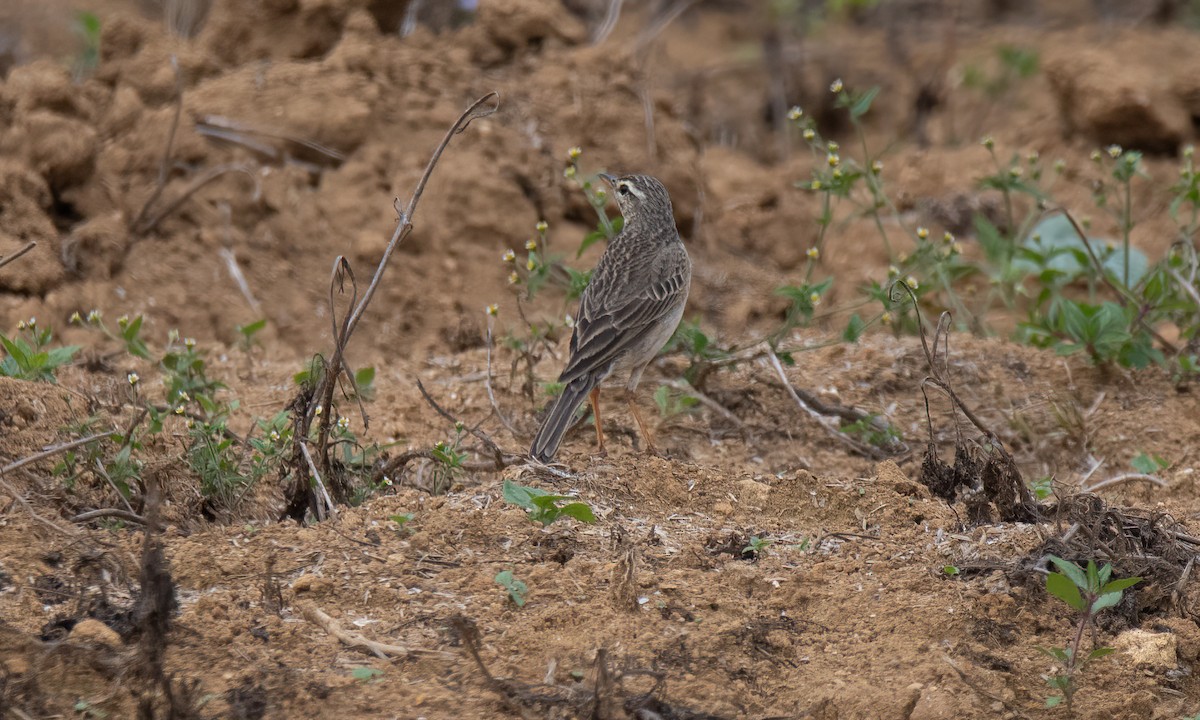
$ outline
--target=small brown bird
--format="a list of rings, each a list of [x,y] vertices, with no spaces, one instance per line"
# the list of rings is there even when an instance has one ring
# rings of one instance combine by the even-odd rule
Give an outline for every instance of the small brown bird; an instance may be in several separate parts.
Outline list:
[[[533,442],[530,455],[544,463],[553,458],[581,402],[587,396],[592,406],[600,454],[605,453],[599,402],[600,384],[614,372],[630,372],[625,395],[649,452],[655,452],[654,442],[638,412],[635,392],[644,370],[674,333],[681,319],[690,287],[691,263],[675,224],[668,191],[656,178],[642,175],[617,176],[600,175],[610,185],[625,221],[622,230],[611,240],[581,298],[571,342],[569,359],[559,378],[564,390],[554,401]]]

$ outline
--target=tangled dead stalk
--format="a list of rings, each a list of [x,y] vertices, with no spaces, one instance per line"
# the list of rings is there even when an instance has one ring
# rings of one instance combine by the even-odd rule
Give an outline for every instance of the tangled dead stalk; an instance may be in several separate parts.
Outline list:
[[[289,465],[295,479],[284,515],[301,523],[310,509],[316,511],[318,506],[312,483],[323,476],[328,482],[332,500],[321,500],[332,507],[332,502],[345,502],[348,494],[346,487],[332,475],[329,441],[333,413],[331,409],[336,386],[344,376],[354,388],[353,374],[344,358],[346,347],[365,311],[377,291],[390,258],[397,247],[412,232],[415,209],[442,154],[454,136],[464,131],[473,120],[494,114],[500,105],[497,92],[490,92],[471,104],[450,127],[432,155],[407,205],[402,207],[398,198],[394,204],[398,217],[396,227],[370,282],[360,300],[352,269],[345,257],[339,255],[334,261],[330,286],[330,305],[335,347],[328,361],[319,355],[316,360],[322,370],[314,387],[302,389],[288,406],[293,412],[293,453]],[[317,474],[312,474],[305,459],[307,439],[314,420],[319,419],[315,459]],[[351,286],[350,309],[339,323],[334,302],[335,291],[344,293],[347,280]],[[360,406],[365,427],[370,420]],[[326,411],[318,415],[318,408]]]
[[[917,318],[918,331],[929,372],[921,383],[927,422],[928,442],[921,469],[921,480],[935,494],[949,502],[961,499],[966,503],[970,520],[975,523],[991,522],[996,515],[1002,521],[1031,522],[1041,518],[1041,508],[1025,484],[1013,458],[998,437],[956,393],[949,375],[949,336],[951,317],[949,312],[942,312],[935,330],[932,347],[928,340],[917,297],[906,283],[897,280],[889,291],[894,301],[907,292]],[[929,387],[938,390],[951,401],[955,435],[955,456],[953,467],[942,460],[938,453],[928,394]],[[968,441],[964,436],[959,419],[960,411],[980,433],[982,437]]]

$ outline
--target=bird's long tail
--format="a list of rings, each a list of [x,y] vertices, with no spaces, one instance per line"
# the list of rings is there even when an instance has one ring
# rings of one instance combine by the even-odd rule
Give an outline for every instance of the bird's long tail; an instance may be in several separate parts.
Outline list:
[[[556,398],[533,441],[530,452],[533,457],[542,462],[547,462],[554,457],[565,433],[571,425],[576,410],[596,385],[596,381],[586,375],[567,384],[560,395]]]

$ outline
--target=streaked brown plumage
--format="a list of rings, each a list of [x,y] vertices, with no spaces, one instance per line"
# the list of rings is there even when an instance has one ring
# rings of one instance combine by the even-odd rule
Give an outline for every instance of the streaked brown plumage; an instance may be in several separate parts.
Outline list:
[[[595,419],[599,452],[605,452],[599,407],[599,385],[612,373],[629,372],[626,393],[630,408],[650,451],[654,450],[653,441],[641,419],[635,403],[635,392],[643,371],[673,334],[681,319],[690,286],[692,265],[675,226],[670,199],[665,187],[657,179],[642,175],[616,177],[601,175],[610,184],[624,219],[623,229],[612,239],[595,269],[579,304],[568,363],[559,378],[563,391],[550,408],[531,446],[531,456],[545,463],[553,458],[578,408],[586,396],[591,402]]]

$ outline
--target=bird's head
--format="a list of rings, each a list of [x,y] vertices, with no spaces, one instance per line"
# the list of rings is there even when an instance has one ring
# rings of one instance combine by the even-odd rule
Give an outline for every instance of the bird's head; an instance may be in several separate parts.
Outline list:
[[[619,177],[603,173],[599,175],[612,187],[612,193],[628,228],[631,223],[660,222],[668,222],[674,227],[674,221],[671,201],[667,190],[661,182],[653,177],[645,175],[628,175]]]

